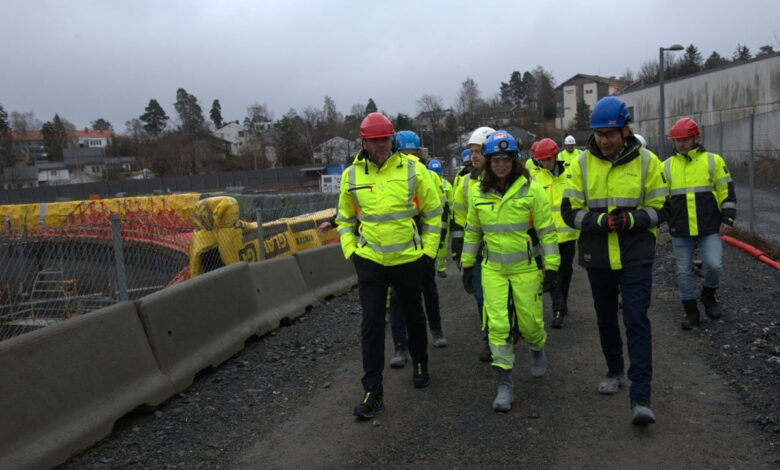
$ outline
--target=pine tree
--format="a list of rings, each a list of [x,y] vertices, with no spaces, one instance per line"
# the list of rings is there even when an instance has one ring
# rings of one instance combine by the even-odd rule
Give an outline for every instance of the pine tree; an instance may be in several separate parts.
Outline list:
[[[222,128],[224,124],[221,112],[221,105],[218,99],[214,99],[210,112],[210,119],[214,124],[216,129]]]
[[[102,118],[98,118],[98,119],[92,122],[91,123],[92,129],[98,131],[109,131],[113,130],[112,125],[106,120]]]
[[[145,113],[138,118],[144,123],[143,129],[151,135],[157,137],[165,128],[169,118],[159,104],[156,99],[150,99],[149,103],[145,109]]]

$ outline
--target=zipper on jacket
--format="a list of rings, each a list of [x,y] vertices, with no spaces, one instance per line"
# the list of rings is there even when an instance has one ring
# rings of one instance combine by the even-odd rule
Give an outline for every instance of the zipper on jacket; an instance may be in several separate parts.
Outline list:
[[[496,202],[483,202],[481,203],[475,203],[474,206],[487,205],[491,205],[491,210],[493,210],[495,206]]]
[[[354,191],[362,189],[369,189],[373,190],[373,185],[365,185],[361,186],[356,186],[352,188],[349,188],[348,191]]]

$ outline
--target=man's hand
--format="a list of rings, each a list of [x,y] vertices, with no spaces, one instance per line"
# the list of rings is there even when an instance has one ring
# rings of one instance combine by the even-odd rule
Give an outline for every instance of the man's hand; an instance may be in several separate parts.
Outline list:
[[[324,221],[318,226],[316,231],[317,235],[321,237],[325,235],[329,229],[330,230],[333,227],[329,221]]]
[[[631,212],[621,209],[615,208],[607,215],[607,223],[610,231],[621,232],[626,232],[632,229],[634,224],[634,218]]]
[[[734,227],[725,223],[721,223],[719,229],[720,236],[721,235],[727,235],[731,234],[734,230]]]
[[[464,289],[468,294],[474,294],[473,281],[473,267],[468,268],[463,268],[462,282]]]

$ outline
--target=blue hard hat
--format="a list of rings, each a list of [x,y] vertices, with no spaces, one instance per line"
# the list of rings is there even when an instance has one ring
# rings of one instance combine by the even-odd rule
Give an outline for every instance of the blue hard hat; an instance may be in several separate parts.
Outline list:
[[[591,118],[590,129],[603,128],[621,128],[631,121],[631,115],[625,103],[619,98],[612,96],[607,96],[598,101],[594,107]]]
[[[466,149],[461,153],[460,158],[463,165],[472,161],[471,157],[472,153],[470,149]]]
[[[443,172],[443,169],[441,164],[438,160],[434,158],[429,161],[427,165],[428,170],[432,171],[437,174],[441,176]]]
[[[505,130],[498,130],[489,135],[483,146],[483,153],[486,158],[499,153],[505,153],[512,156],[516,156],[519,152],[518,144],[515,138]]]
[[[396,135],[396,146],[399,151],[410,150],[418,150],[420,147],[420,139],[418,135],[414,132],[409,130],[399,131]]]

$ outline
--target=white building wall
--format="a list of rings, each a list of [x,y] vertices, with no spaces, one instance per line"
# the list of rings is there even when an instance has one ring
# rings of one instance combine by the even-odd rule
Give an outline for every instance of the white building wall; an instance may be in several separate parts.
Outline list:
[[[577,102],[576,85],[563,86],[563,128],[569,128],[574,123],[577,110]]]

